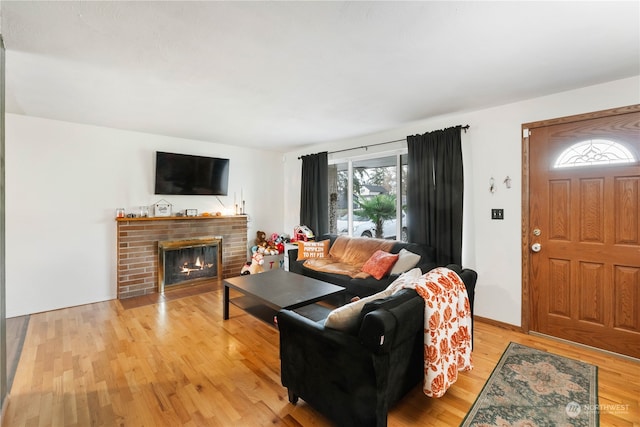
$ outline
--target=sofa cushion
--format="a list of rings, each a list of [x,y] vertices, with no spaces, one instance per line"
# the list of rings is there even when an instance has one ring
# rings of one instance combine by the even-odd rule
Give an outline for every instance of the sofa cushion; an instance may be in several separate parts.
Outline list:
[[[385,289],[385,290],[375,294],[341,306],[330,312],[325,321],[324,327],[328,328],[335,329],[355,334],[359,326],[359,320],[360,312],[365,304],[374,300],[384,298],[392,294],[392,289]]]
[[[387,275],[398,259],[399,255],[397,254],[393,254],[380,250],[378,250],[371,255],[371,257],[363,264],[362,271],[371,275],[378,280]]]
[[[321,241],[315,242],[310,242],[298,241],[298,256],[297,260],[318,259],[327,257],[329,250],[329,240],[325,240]]]
[[[417,265],[421,258],[421,256],[417,254],[402,248],[398,254],[399,256],[390,273],[391,275],[403,273],[413,268]]]
[[[304,261],[304,267],[308,269],[327,274],[339,275],[343,275],[348,279],[356,277],[371,277],[367,274],[362,272],[362,266],[349,264],[337,261],[329,255],[329,257],[321,259],[309,259]]]

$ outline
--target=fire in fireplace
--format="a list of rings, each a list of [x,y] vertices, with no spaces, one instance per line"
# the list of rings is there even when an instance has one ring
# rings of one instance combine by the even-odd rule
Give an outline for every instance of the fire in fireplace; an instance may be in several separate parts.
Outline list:
[[[165,241],[158,242],[158,253],[159,257],[158,268],[158,282],[159,293],[170,287],[191,284],[220,278],[222,238],[220,237]]]

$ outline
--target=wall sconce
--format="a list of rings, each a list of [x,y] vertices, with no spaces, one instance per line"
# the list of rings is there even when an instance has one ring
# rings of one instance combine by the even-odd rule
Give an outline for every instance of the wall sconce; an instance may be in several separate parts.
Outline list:
[[[507,177],[503,181],[507,189],[510,189],[511,187],[511,181],[512,181],[510,177],[509,176],[505,176]]]

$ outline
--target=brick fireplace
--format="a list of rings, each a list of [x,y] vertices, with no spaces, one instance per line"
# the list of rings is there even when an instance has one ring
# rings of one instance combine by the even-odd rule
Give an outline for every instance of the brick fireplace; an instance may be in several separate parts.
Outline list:
[[[117,218],[117,298],[122,299],[159,292],[158,266],[159,262],[158,242],[164,241],[198,239],[212,235],[221,240],[221,262],[218,277],[223,278],[238,276],[247,258],[247,218],[244,214],[232,216],[140,218]]]

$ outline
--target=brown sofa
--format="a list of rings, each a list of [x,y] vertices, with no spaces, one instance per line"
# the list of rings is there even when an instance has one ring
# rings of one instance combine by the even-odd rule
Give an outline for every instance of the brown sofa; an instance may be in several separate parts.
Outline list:
[[[355,296],[363,297],[372,295],[384,289],[397,278],[400,274],[390,274],[378,279],[366,274],[360,273],[362,265],[367,261],[376,250],[380,248],[393,254],[397,254],[403,249],[416,254],[420,257],[415,266],[421,269],[425,273],[436,267],[433,248],[425,245],[388,240],[353,237],[329,234],[320,237],[317,241],[329,240],[329,257],[322,260],[298,261],[298,249],[292,249],[288,251],[289,263],[289,271],[345,287],[348,298]],[[339,253],[339,257],[335,257],[336,253]],[[318,266],[323,269],[319,271]]]

